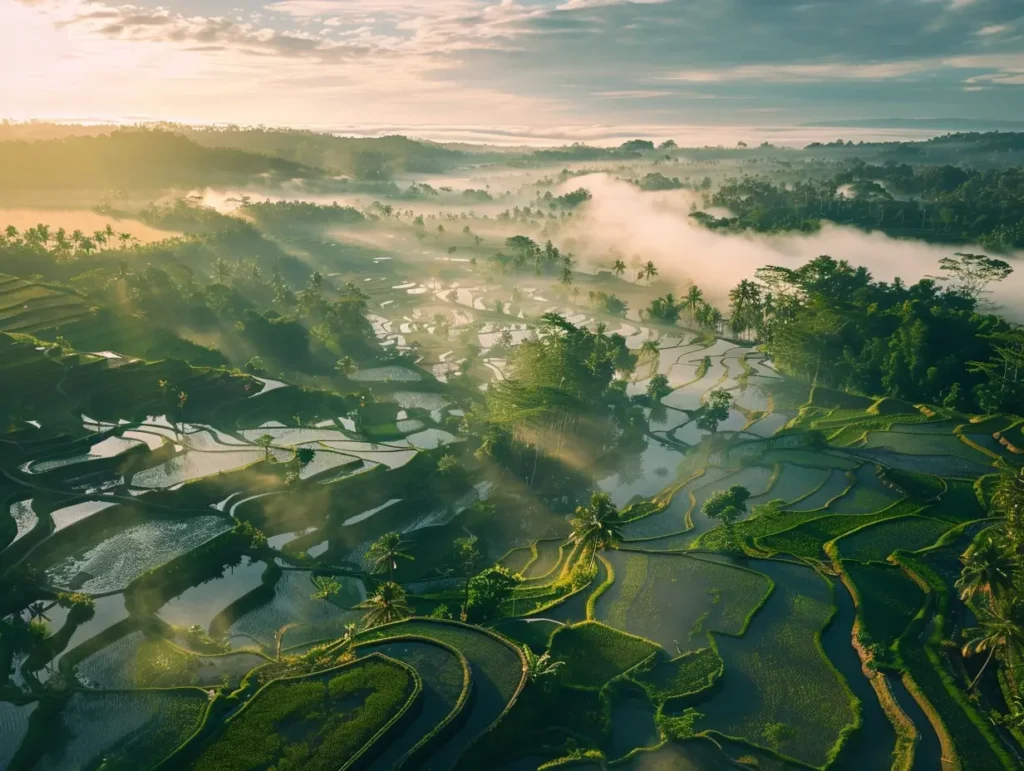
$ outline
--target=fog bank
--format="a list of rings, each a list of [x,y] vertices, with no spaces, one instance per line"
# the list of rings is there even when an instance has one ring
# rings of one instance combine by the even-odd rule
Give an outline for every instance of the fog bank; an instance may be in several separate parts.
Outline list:
[[[692,282],[700,286],[708,298],[725,309],[727,292],[743,278],[753,278],[755,270],[768,264],[794,268],[820,255],[829,255],[869,269],[877,280],[891,281],[898,276],[909,284],[938,272],[939,259],[957,252],[986,253],[979,245],[938,245],[893,238],[879,232],[869,233],[850,227],[825,224],[819,232],[807,235],[731,234],[704,229],[690,218],[691,205],[701,206],[699,196],[687,191],[648,193],[602,173],[571,180],[565,188],[588,187],[594,198],[575,216],[572,224],[563,231],[563,245],[581,259],[585,268],[610,267],[610,250],[618,251],[627,263],[653,261],[659,269],[661,280],[684,288]],[[1002,313],[1016,322],[1024,321],[1024,252],[1006,258],[1016,271],[1003,283],[994,286],[989,299],[1000,307]]]

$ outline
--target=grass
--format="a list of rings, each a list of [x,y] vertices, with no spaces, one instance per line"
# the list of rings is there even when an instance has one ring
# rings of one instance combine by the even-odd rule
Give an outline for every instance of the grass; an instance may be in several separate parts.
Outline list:
[[[760,458],[759,462],[764,464],[783,463],[790,463],[811,468],[851,470],[860,464],[856,461],[842,456],[802,449],[788,449],[780,448],[767,450]]]
[[[564,662],[557,675],[562,685],[587,689],[599,689],[612,679],[626,672],[652,656],[658,649],[655,644],[642,638],[619,631],[598,622],[589,621],[561,628],[552,635],[550,651],[553,660]]]
[[[608,552],[605,556],[613,566],[616,580],[595,602],[594,617],[610,626],[653,640],[673,655],[680,651],[704,647],[707,633],[711,630],[735,635],[742,634],[751,616],[764,602],[771,590],[771,583],[765,576],[749,570],[689,556],[638,552],[621,550]]]
[[[877,563],[868,564],[844,560],[841,565],[854,587],[861,626],[861,640],[867,646],[873,647],[876,656],[885,659],[887,650],[891,648],[906,630],[922,606],[924,596],[917,584],[898,567]]]
[[[494,627],[495,631],[520,644],[529,646],[534,652],[541,653],[547,650],[553,633],[559,628],[560,624],[541,618],[536,620],[514,619],[501,623]]]
[[[376,735],[404,711],[420,693],[418,678],[410,667],[383,656],[362,659],[336,670],[311,676],[273,681],[260,690],[244,708],[225,724],[224,729],[208,743],[194,764],[195,771],[246,771],[271,767],[277,770],[332,771],[345,767]]]
[[[906,516],[869,524],[841,538],[836,542],[836,546],[843,558],[864,562],[882,561],[896,549],[915,551],[935,543],[951,526],[948,522],[921,516]]]

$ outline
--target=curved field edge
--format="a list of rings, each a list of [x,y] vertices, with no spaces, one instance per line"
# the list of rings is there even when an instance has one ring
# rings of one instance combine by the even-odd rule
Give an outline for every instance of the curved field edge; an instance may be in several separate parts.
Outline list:
[[[514,653],[520,664],[520,673],[517,683],[500,714],[460,752],[453,765],[457,765],[461,757],[495,728],[508,713],[520,695],[526,683],[526,659],[521,647],[491,629],[473,626],[458,621],[439,619],[430,619],[418,617],[407,619],[378,627],[367,631],[372,634],[377,634],[384,630],[393,631],[398,629],[404,624],[416,623],[428,626],[449,626],[473,633],[482,634],[494,640]]]
[[[463,685],[455,706],[428,732],[415,743],[395,764],[395,768],[403,768],[414,761],[425,758],[433,748],[444,739],[448,731],[455,728],[457,723],[464,717],[464,710],[472,690],[472,676],[470,664],[460,650],[439,639],[417,635],[396,635],[362,643],[355,646],[356,652],[362,647],[370,647],[385,643],[406,642],[417,642],[438,647],[453,655],[459,663],[463,673]]]

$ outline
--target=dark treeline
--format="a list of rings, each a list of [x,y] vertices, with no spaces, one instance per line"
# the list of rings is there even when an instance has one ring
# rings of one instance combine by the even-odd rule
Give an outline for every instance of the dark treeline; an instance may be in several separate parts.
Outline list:
[[[738,332],[755,327],[766,351],[782,370],[831,387],[872,395],[886,395],[917,403],[930,403],[973,413],[1024,412],[1024,332],[993,313],[985,312],[979,303],[987,284],[1005,278],[1011,270],[1006,263],[979,255],[959,255],[943,260],[944,280],[926,278],[912,285],[875,281],[867,270],[823,255],[797,269],[767,267],[758,271],[759,283],[744,281],[731,294],[732,327]]]
[[[813,231],[823,220],[939,242],[976,242],[993,252],[1024,248],[1024,170],[1018,168],[978,171],[952,166],[912,166],[905,164],[870,165],[858,160],[827,180],[807,179],[786,187],[759,175],[729,180],[708,198],[709,205],[728,207],[734,216],[719,218],[700,212],[692,215],[708,228],[731,230],[755,230],[760,232]]]
[[[320,176],[321,172],[281,158],[232,149],[203,147],[185,137],[167,132],[141,129],[116,130],[109,135],[76,137],[39,141],[16,141],[0,142],[0,189],[46,189],[132,187],[147,188],[208,183],[212,180],[267,175],[280,178]]]

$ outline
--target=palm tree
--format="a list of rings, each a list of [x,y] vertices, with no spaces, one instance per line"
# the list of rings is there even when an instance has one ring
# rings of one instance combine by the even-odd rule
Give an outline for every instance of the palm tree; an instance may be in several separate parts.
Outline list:
[[[612,266],[612,270],[613,274],[617,277],[623,276],[626,270],[626,264],[620,259],[616,259]]]
[[[525,664],[524,670],[528,680],[534,682],[542,678],[548,677],[556,673],[559,667],[564,666],[564,661],[550,661],[550,653],[546,653],[538,655],[528,646],[524,645],[522,649],[524,654]]]
[[[987,650],[988,654],[981,668],[967,689],[971,690],[978,681],[995,653],[1000,650],[1008,653],[1024,649],[1024,598],[1013,597],[1002,603],[996,603],[994,608],[990,610],[978,609],[979,626],[964,631],[966,642],[962,651],[964,656],[980,653]]]
[[[126,232],[122,232],[118,234],[118,238],[121,243],[121,248],[123,249],[127,248],[128,243],[132,241],[135,237],[130,233]]]
[[[954,583],[963,600],[967,601],[983,594],[993,601],[1001,599],[1014,585],[1017,569],[1017,562],[1014,553],[1004,536],[989,533],[967,550],[962,557],[963,567],[960,578]]]
[[[561,270],[560,279],[561,283],[567,286],[571,285],[573,281],[572,276],[572,270],[568,265],[564,265]]]
[[[390,623],[408,617],[412,612],[407,600],[406,591],[399,585],[391,580],[380,585],[372,595],[355,607],[368,611],[364,617],[364,624],[367,628]]]
[[[335,578],[331,576],[314,576],[312,580],[317,589],[310,595],[310,600],[324,600],[325,604],[324,609],[326,613],[327,605],[331,597],[338,594],[341,588],[340,582]]]
[[[618,511],[607,493],[594,493],[589,504],[577,508],[570,522],[572,531],[569,537],[569,542],[586,550],[591,550],[592,559],[596,559],[596,552],[610,547],[622,539],[621,524],[617,521]]]
[[[347,376],[355,372],[357,368],[356,362],[354,360],[351,356],[346,355],[337,361],[335,365],[335,370],[344,375]]]
[[[655,276],[658,275],[658,271],[656,267],[652,261],[647,261],[641,270],[648,281]]]
[[[389,581],[393,583],[394,573],[399,559],[414,560],[414,557],[402,549],[404,544],[400,532],[392,531],[384,534],[371,544],[366,554],[367,558],[372,562],[372,572],[377,573],[388,571],[389,575]]]
[[[647,339],[641,346],[639,350],[640,356],[642,358],[648,356],[653,359],[659,358],[660,350],[659,342],[655,339]]]
[[[689,308],[692,326],[696,312],[703,302],[703,294],[701,289],[694,284],[689,290],[682,304],[684,308]]]

